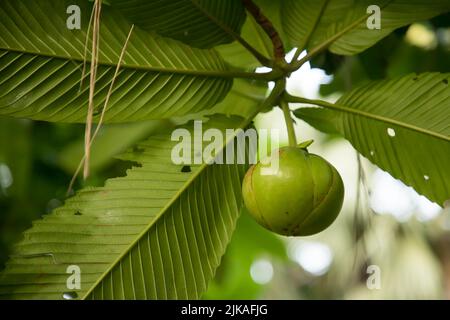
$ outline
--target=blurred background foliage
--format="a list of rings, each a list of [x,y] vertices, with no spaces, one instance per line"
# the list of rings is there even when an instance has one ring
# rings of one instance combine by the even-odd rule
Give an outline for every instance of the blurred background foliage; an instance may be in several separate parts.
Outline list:
[[[450,298],[450,209],[438,207],[358,156],[349,143],[336,136],[325,135],[298,121],[296,129],[301,140],[315,138],[311,152],[323,155],[339,169],[346,185],[346,198],[343,210],[336,222],[326,231],[314,236],[303,238],[280,238],[260,227],[244,211],[214,281],[203,298],[208,299],[289,299],[442,298]],[[13,243],[20,239],[21,232],[31,226],[31,222],[63,203],[70,180],[82,156],[84,126],[0,118],[0,269],[4,266]],[[422,23],[415,24],[398,30],[365,52],[353,57],[338,56],[327,52],[317,57],[311,64],[293,74],[288,84],[288,89],[308,97],[335,100],[342,92],[367,81],[425,71],[450,72],[450,13]],[[113,156],[162,128],[172,125],[169,120],[103,126],[92,152],[92,175],[87,181],[77,180],[75,190],[87,185],[101,185],[106,178],[123,175],[132,164],[114,160]],[[257,118],[256,126],[285,129],[280,110],[274,110]],[[381,288],[372,290],[366,285],[371,265],[376,265],[381,272]]]

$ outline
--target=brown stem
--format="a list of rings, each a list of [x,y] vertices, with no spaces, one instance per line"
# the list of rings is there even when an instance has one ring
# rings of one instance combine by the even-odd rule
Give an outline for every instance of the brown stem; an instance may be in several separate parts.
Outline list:
[[[243,4],[247,10],[254,18],[259,25],[260,25],[271,40],[273,44],[274,56],[277,60],[283,59],[285,54],[284,47],[283,43],[279,34],[269,19],[264,15],[259,7],[251,0],[242,0]]]

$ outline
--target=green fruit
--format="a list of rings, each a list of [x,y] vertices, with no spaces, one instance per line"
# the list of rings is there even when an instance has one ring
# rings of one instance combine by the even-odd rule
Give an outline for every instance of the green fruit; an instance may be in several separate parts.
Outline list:
[[[260,162],[250,168],[244,177],[243,186],[243,196],[246,207],[257,222],[266,228],[281,235],[298,236],[305,236],[317,233],[325,229],[335,220],[341,209],[344,196],[344,188],[342,180],[336,169],[322,157],[309,153],[303,149],[295,147],[286,147],[278,149],[279,163],[278,169],[272,174],[264,175],[262,171],[264,167],[268,169],[271,164],[264,164]]]

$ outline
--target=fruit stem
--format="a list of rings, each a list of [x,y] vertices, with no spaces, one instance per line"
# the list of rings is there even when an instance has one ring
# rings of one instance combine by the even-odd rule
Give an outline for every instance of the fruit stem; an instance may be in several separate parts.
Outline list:
[[[294,127],[294,123],[290,113],[290,111],[288,103],[283,99],[280,100],[280,105],[283,111],[284,116],[286,124],[289,142],[290,147],[295,147],[297,146],[297,142]]]

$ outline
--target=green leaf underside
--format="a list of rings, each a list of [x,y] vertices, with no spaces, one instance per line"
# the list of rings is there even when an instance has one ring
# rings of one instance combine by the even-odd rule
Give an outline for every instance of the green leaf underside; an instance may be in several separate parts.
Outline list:
[[[254,70],[256,67],[261,66],[261,63],[246,49],[239,43],[236,41],[232,43],[219,46],[216,48],[226,62],[233,66],[250,70]],[[256,22],[253,17],[249,15],[246,20],[242,28],[242,32],[241,36],[253,47],[264,56],[269,58],[273,58],[272,42],[264,31]]]
[[[302,1],[292,0],[282,1],[283,28],[293,46],[304,48],[313,48],[333,38],[338,37],[329,49],[336,54],[349,55],[356,54],[365,50],[398,28],[418,21],[425,20],[450,10],[450,2],[446,0],[384,0],[380,1],[366,0],[306,0]],[[367,8],[371,5],[378,5],[381,10],[381,29],[367,29],[367,19],[373,12],[367,13]]]
[[[131,22],[146,30],[154,31],[164,36],[179,40],[195,47],[206,48],[210,48],[220,44],[232,42],[234,38],[220,27],[214,20],[215,18],[223,25],[238,34],[245,19],[245,11],[240,0],[167,0],[163,1],[157,0],[110,0],[111,5],[116,8]]]
[[[321,118],[328,123],[334,123],[335,127],[331,131],[338,130],[362,154],[373,163],[415,189],[419,193],[442,206],[445,201],[450,198],[450,168],[449,164],[450,154],[450,74],[427,73],[416,76],[411,75],[395,79],[373,82],[345,93],[336,103],[337,106],[353,109],[361,114],[332,110],[324,110],[316,108],[303,108],[296,111],[296,115],[317,128],[323,130],[317,124]]]
[[[170,133],[153,136],[120,158],[141,164],[127,172],[127,176],[108,180],[104,187],[83,189],[52,213],[33,223],[33,227],[24,233],[24,239],[16,245],[6,268],[0,276],[0,298],[21,298],[62,299],[64,292],[73,291],[66,288],[67,273],[66,268],[70,265],[78,265],[81,270],[81,290],[77,291],[78,297],[92,299],[196,299],[206,290],[208,282],[213,276],[233,231],[241,208],[241,181],[246,169],[244,165],[192,165],[189,172],[182,172],[183,165],[174,165],[171,161],[171,148],[179,142],[170,140]],[[205,123],[203,128],[213,127],[221,130],[240,126],[243,118],[218,116]]]
[[[251,117],[259,107],[265,98],[268,91],[267,83],[254,80],[235,79],[234,84],[230,92],[223,101],[214,106],[211,111],[215,113],[219,113],[229,115],[235,115],[247,118]]]
[[[15,0],[3,0],[0,9],[0,114],[48,121],[69,122],[84,122],[87,112],[89,81],[89,62],[81,93],[79,91],[86,34],[92,5],[85,1]],[[105,122],[119,122],[166,118],[202,111],[221,101],[231,88],[232,80],[217,76],[228,68],[216,51],[192,48],[177,41],[169,39],[135,28],[131,37],[113,90],[105,117]],[[102,9],[99,61],[96,86],[94,122],[98,119],[118,62],[120,54],[131,25],[117,12],[105,5]],[[81,30],[69,30],[66,26],[66,7],[75,4],[79,5],[82,13]],[[90,57],[91,43],[88,43],[88,62]]]
[[[186,116],[173,118],[171,119],[177,124],[183,124],[194,119],[200,119],[203,117],[218,114],[230,116],[239,116],[247,119],[252,117],[260,107],[266,97],[268,90],[267,83],[262,81],[242,79],[234,79],[233,85],[230,91],[224,99],[224,100],[220,102],[210,109],[197,113],[190,114]]]

